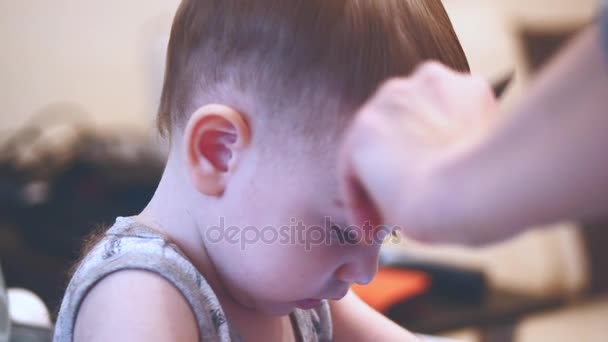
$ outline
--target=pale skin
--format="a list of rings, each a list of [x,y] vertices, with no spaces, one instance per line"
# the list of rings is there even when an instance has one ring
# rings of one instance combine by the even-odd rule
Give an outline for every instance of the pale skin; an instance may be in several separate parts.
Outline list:
[[[192,114],[182,132],[175,129],[168,163],[157,191],[147,207],[137,219],[166,235],[180,247],[213,288],[230,322],[247,341],[295,341],[293,328],[287,315],[304,299],[330,299],[335,341],[417,341],[416,337],[369,307],[347,289],[354,283],[367,284],[377,271],[379,244],[331,245],[314,246],[311,252],[300,245],[270,245],[259,242],[248,245],[246,250],[223,242],[211,243],[204,233],[208,226],[217,224],[219,216],[235,226],[272,224],[276,226],[295,216],[306,224],[314,224],[324,217],[329,216],[341,223],[346,221],[339,199],[335,161],[338,149],[314,149],[301,140],[277,138],[271,153],[259,148],[260,141],[273,141],[271,136],[260,136],[260,125],[254,130],[251,122],[243,113],[228,105],[203,105]],[[87,295],[78,313],[75,330],[75,341],[199,341],[199,332],[192,311],[180,293],[161,277],[141,271],[122,271],[105,278]],[[327,134],[337,147],[341,135]]]
[[[520,105],[511,113],[499,113],[487,83],[473,76],[458,74],[436,63],[425,64],[411,77],[390,81],[361,109],[349,130],[341,155],[342,192],[348,207],[350,221],[360,221],[359,213],[375,212],[384,222],[401,226],[405,234],[413,238],[434,243],[486,244],[508,238],[530,227],[568,219],[582,219],[605,215],[608,211],[608,153],[604,150],[608,143],[608,58],[602,49],[598,27],[592,26],[583,33],[534,81]]]

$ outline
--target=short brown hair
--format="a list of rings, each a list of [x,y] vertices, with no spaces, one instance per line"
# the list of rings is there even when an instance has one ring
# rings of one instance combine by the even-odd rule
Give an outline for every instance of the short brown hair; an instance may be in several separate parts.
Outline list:
[[[351,106],[358,106],[370,96],[382,81],[394,76],[407,75],[423,60],[437,60],[457,70],[468,71],[469,67],[464,53],[440,0],[183,0],[175,16],[168,48],[165,78],[158,116],[158,125],[162,134],[171,133],[171,129],[186,122],[189,114],[204,102],[224,97],[226,88],[243,93],[255,94],[255,98],[274,103],[274,111],[283,106],[291,106],[302,101],[317,103],[320,98],[335,99]]]

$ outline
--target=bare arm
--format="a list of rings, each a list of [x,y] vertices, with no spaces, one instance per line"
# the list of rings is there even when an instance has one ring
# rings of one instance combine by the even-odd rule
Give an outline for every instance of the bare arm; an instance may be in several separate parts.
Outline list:
[[[386,224],[399,224],[410,237],[433,242],[452,242],[474,244],[496,241],[512,235],[529,226],[608,213],[608,61],[602,47],[598,26],[588,29],[551,64],[533,84],[525,99],[515,111],[498,119],[496,105],[487,83],[475,77],[455,73],[435,63],[423,66],[410,78],[394,80],[388,83],[361,109],[348,133],[343,149],[341,165],[342,192],[352,221],[359,225],[365,214],[377,211]]]
[[[104,341],[199,341],[198,328],[193,314],[185,299],[168,281],[150,272],[138,271],[122,271],[109,276],[96,285],[84,300],[77,317],[74,334],[74,342],[85,341],[89,342]]]
[[[543,72],[532,86],[523,103],[503,122],[498,124],[495,131],[446,169],[446,179],[453,179],[450,183],[462,197],[457,205],[465,222],[477,227],[486,227],[487,234],[480,232],[481,240],[492,240],[493,231],[507,231],[567,219],[586,218],[591,216],[608,214],[608,59],[601,47],[598,27],[593,27],[586,32]]]
[[[399,326],[370,307],[354,294],[354,293],[349,292],[346,297],[339,301],[330,302],[334,336],[333,340],[337,342],[374,341],[398,341],[402,342],[413,341],[419,341],[419,339],[405,329]]]

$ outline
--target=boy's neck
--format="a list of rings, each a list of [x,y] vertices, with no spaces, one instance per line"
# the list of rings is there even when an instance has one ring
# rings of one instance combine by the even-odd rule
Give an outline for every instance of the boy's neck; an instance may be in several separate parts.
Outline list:
[[[174,156],[170,156],[159,184],[151,200],[141,213],[137,216],[137,220],[164,235],[179,247],[198,270],[211,282],[215,274],[200,233],[200,225],[199,220],[188,208],[189,203],[193,203],[193,197],[195,196],[187,185],[187,178],[179,168]]]
[[[285,318],[264,315],[239,305],[226,291],[226,286],[223,285],[207,252],[200,231],[201,223],[200,218],[193,216],[188,208],[188,204],[202,201],[196,194],[191,193],[191,188],[184,184],[187,180],[185,175],[180,174],[179,169],[169,160],[158,187],[153,197],[145,208],[137,217],[138,221],[166,236],[171,242],[175,243],[204,277],[214,291],[227,315],[233,317],[238,330],[247,330],[251,322],[257,322],[258,325],[265,326],[271,325],[276,327],[277,319],[283,322]]]

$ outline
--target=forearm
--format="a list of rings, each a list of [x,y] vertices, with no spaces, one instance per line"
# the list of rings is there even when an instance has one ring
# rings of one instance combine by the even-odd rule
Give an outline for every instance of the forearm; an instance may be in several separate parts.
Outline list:
[[[333,341],[346,341],[350,342],[355,341],[385,341],[418,342],[422,340],[390,320],[386,317],[373,309],[365,303],[350,290],[346,297],[339,301],[334,301],[330,302],[333,328]]]
[[[505,234],[527,226],[551,222],[568,218],[577,218],[608,213],[608,61],[601,45],[598,27],[592,27],[580,37],[544,71],[531,88],[524,103],[497,125],[495,130],[474,147],[456,159],[448,169],[446,175],[450,185],[457,189],[459,201],[450,205],[458,207],[463,223],[478,226],[485,226],[487,234],[495,234],[496,229]]]

